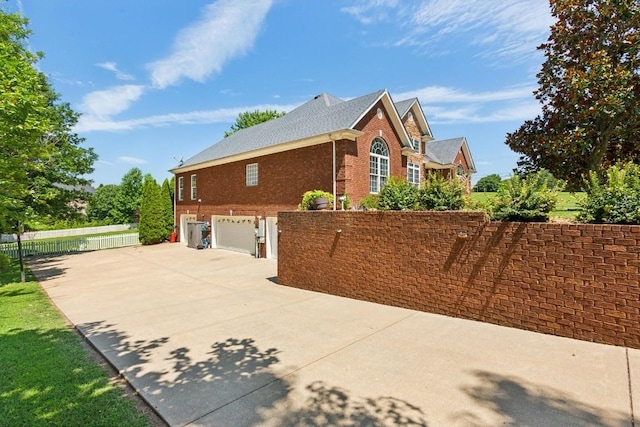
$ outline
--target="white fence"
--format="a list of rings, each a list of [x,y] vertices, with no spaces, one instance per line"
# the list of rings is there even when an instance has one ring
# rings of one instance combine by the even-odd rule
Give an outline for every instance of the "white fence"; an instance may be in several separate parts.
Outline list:
[[[138,245],[140,244],[138,233],[128,233],[126,234],[112,235],[92,237],[81,237],[62,240],[45,241],[31,240],[22,242],[23,256],[55,255],[114,248]],[[17,243],[5,243],[0,245],[0,253],[6,254],[15,259],[19,258],[18,246]]]
[[[133,228],[132,225],[126,224],[121,225],[115,225],[67,229],[58,230],[36,231],[24,232],[21,237],[23,241],[32,240],[55,238],[73,236],[80,236],[85,235],[106,233],[111,232],[124,231]],[[14,234],[2,234],[0,237],[0,243],[11,242],[16,242],[18,237]]]

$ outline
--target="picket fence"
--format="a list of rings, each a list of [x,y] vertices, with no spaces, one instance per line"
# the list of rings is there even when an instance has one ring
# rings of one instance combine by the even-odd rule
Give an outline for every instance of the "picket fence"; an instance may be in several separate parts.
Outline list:
[[[138,233],[128,233],[124,234],[90,237],[80,237],[61,240],[44,241],[32,240],[22,242],[23,256],[30,256],[56,255],[115,248],[138,245],[140,244]],[[17,242],[0,244],[0,253],[6,254],[12,258],[17,259],[19,255]]]
[[[79,236],[112,232],[125,231],[137,227],[137,224],[122,224],[118,225],[100,226],[69,229],[38,231],[28,231],[23,233],[21,237],[21,241],[44,239],[56,238],[74,236]],[[11,242],[16,242],[17,238],[16,234],[0,234],[0,243]]]

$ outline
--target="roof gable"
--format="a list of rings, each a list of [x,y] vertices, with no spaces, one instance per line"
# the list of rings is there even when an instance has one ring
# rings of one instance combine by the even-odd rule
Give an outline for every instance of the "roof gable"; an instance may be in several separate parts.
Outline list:
[[[400,101],[395,103],[396,108],[401,118],[405,119],[404,118],[411,112],[415,120],[418,124],[420,130],[423,135],[433,139],[433,135],[429,125],[419,102],[418,98],[411,98],[406,100]]]
[[[426,151],[425,155],[429,161],[442,165],[453,165],[456,157],[461,150],[466,160],[470,172],[476,172],[475,164],[473,160],[465,137],[456,138],[429,142],[426,145]]]

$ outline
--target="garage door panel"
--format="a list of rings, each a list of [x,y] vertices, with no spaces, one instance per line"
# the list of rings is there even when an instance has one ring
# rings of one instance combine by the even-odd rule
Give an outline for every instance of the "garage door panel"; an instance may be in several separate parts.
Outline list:
[[[255,232],[254,217],[230,216],[214,216],[214,220],[216,237],[216,247],[218,248],[236,251],[255,255]]]

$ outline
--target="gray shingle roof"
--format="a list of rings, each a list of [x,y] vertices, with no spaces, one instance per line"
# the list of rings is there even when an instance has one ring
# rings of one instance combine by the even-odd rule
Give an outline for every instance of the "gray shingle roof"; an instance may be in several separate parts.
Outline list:
[[[411,107],[417,100],[417,98],[412,98],[405,100],[397,102],[394,103],[394,104],[398,113],[401,118],[404,117]]]
[[[426,156],[431,161],[445,165],[453,164],[457,155],[460,150],[465,139],[462,137],[450,139],[427,142],[426,147]]]
[[[373,93],[346,101],[331,95],[324,93],[305,103],[281,117],[238,131],[183,162],[182,167],[190,166],[257,150],[289,142],[347,129],[352,129],[362,117],[380,98],[386,91],[380,90]]]

